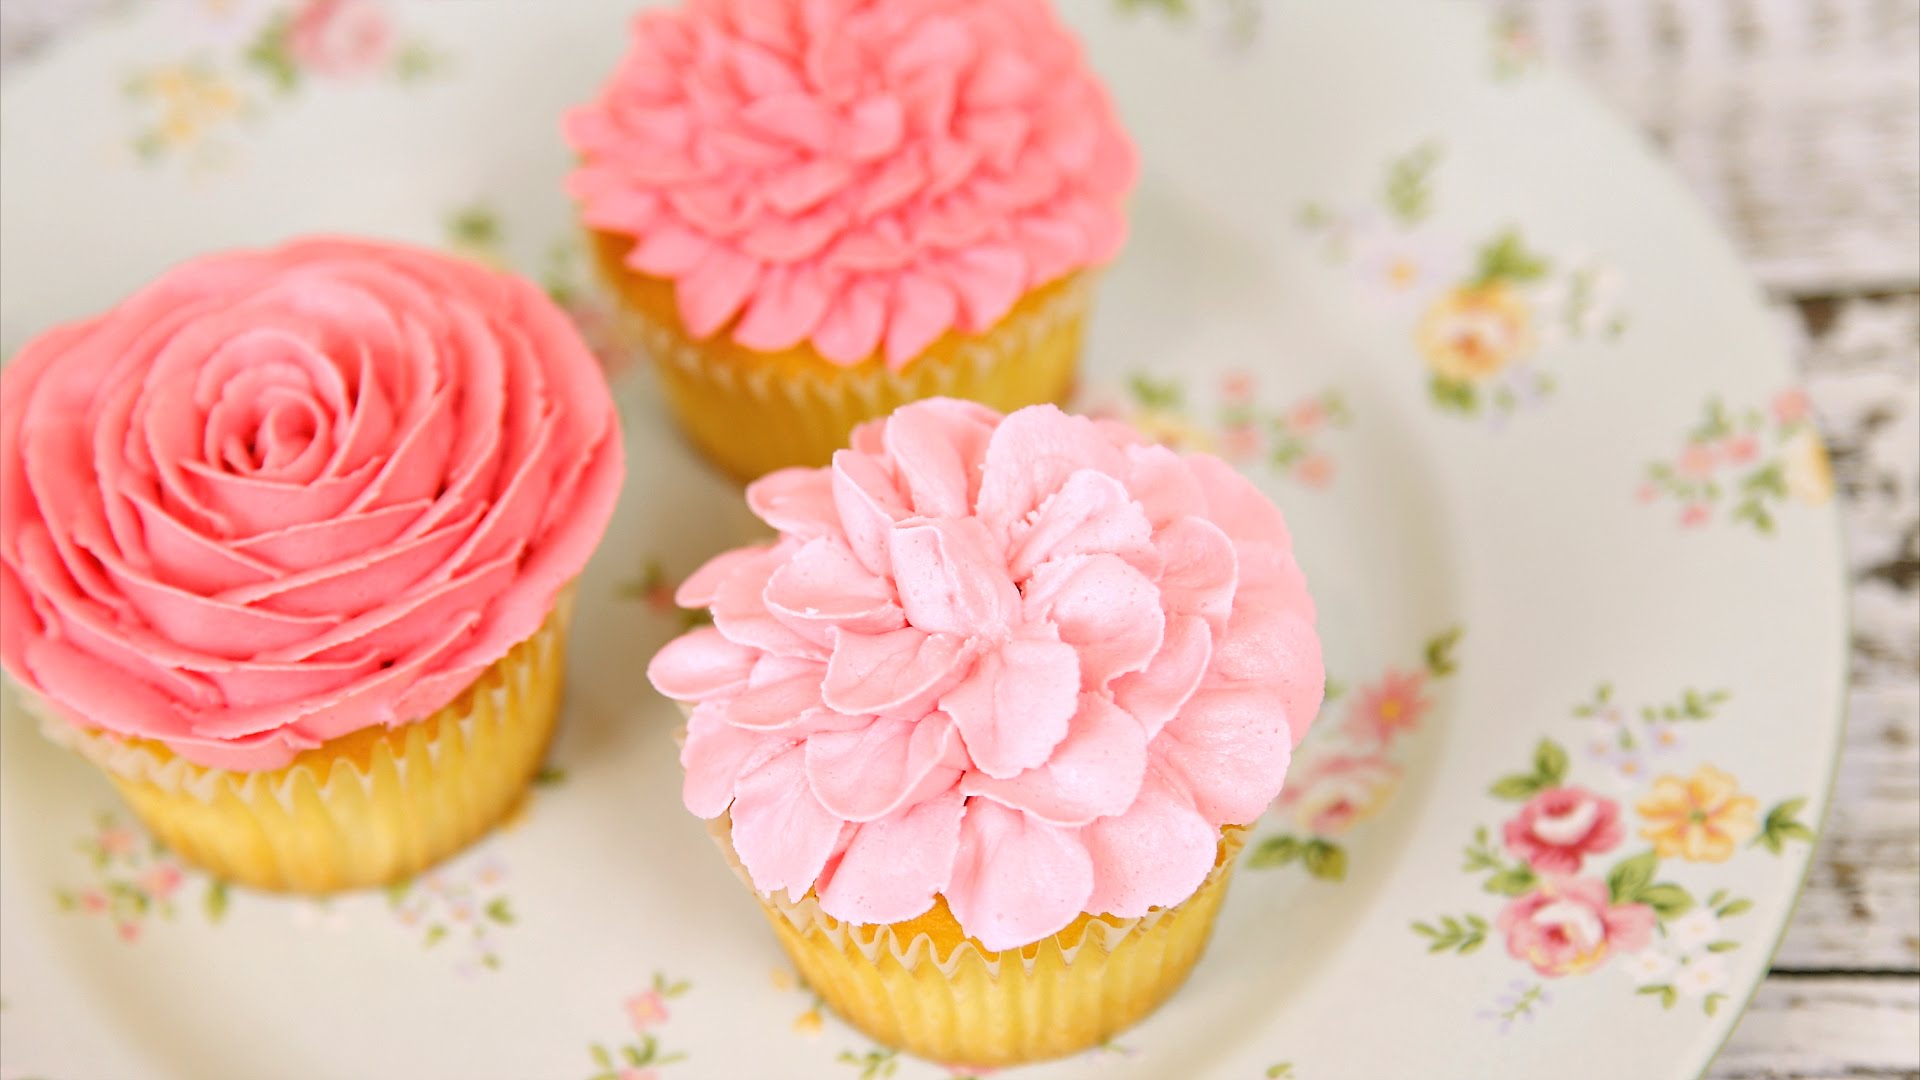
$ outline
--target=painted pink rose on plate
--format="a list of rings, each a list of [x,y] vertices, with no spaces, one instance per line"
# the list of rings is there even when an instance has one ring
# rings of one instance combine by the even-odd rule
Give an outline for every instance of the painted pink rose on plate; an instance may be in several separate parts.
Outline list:
[[[1527,962],[1542,976],[1556,977],[1580,974],[1600,966],[1613,953],[1634,953],[1648,946],[1656,920],[1653,908],[1641,903],[1612,905],[1606,883],[1596,878],[1547,878],[1537,890],[1510,902],[1500,913],[1495,924],[1506,936],[1509,954]]]
[[[1391,798],[1403,775],[1400,767],[1376,753],[1362,754],[1335,753],[1296,763],[1279,798],[1278,807],[1293,817],[1300,828],[1315,836],[1330,837],[1343,834],[1354,825],[1378,812]]]
[[[626,263],[640,274],[673,281],[680,318],[696,339],[726,331],[747,348],[773,352],[806,343],[834,363],[854,365],[880,354],[897,371],[947,331],[988,331],[1026,292],[1114,257],[1127,232],[1121,204],[1137,176],[1136,152],[1074,37],[1043,0],[692,0],[682,6],[636,15],[628,51],[594,100],[567,113],[563,132],[581,162],[567,182],[588,227],[635,241]]]
[[[816,893],[826,913],[857,924],[893,923],[922,914],[941,894],[964,929],[991,951],[1021,946],[1058,931],[1084,911],[1132,917],[1186,900],[1212,871],[1223,826],[1253,822],[1280,790],[1290,754],[1318,711],[1324,680],[1313,610],[1280,512],[1243,477],[1210,455],[1182,457],[1120,425],[1035,406],[1004,417],[973,403],[934,398],[857,429],[830,469],[785,469],[751,485],[747,501],[781,536],[773,543],[722,554],[680,587],[682,605],[711,608],[715,624],[682,637],[656,655],[649,676],[666,696],[694,704],[683,755],[686,806],[701,818],[730,813],[733,846],[760,892]]]
[[[1585,857],[1613,850],[1625,838],[1618,803],[1583,788],[1569,787],[1546,790],[1533,797],[1503,828],[1503,838],[1507,851],[1524,860],[1540,875],[1570,875],[1578,872]]]
[[[343,78],[368,74],[381,68],[392,55],[397,35],[389,13],[376,0],[309,0],[294,15],[288,30],[288,49],[298,67],[316,74]]]
[[[27,344],[0,375],[0,664],[75,726],[158,741],[194,763],[249,771],[282,767],[300,751],[360,728],[419,720],[450,701],[545,620],[559,592],[581,569],[608,523],[624,470],[617,419],[598,366],[564,316],[532,284],[425,250],[349,240],[306,240],[272,250],[217,254],[178,266],[104,315],[52,329]]]

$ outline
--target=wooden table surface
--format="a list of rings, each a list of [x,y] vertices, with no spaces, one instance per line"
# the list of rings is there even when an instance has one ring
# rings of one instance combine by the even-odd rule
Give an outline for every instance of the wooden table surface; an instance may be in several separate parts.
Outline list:
[[[1849,722],[1834,800],[1798,910],[1769,977],[1708,1076],[1712,1080],[1847,1080],[1920,1076],[1920,0],[1484,0],[1512,21],[1546,57],[1581,74],[1664,149],[1747,255],[1797,353],[1835,462],[1852,572],[1854,629]],[[79,15],[112,0],[8,0],[0,10],[0,54],[15,58]]]

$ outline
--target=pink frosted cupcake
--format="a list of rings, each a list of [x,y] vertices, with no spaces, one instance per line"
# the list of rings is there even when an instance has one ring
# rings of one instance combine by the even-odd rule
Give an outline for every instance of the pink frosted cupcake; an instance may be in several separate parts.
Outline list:
[[[459,849],[508,812],[539,765],[558,712],[571,584],[606,529],[624,472],[618,421],[595,361],[561,312],[532,284],[432,252],[353,240],[310,240],[269,251],[214,255],[178,266],[104,315],[52,329],[24,346],[0,380],[0,660],[52,737],[101,766],[155,833],[180,854],[227,878],[264,887],[318,891],[393,881]]]
[[[678,601],[711,610],[715,622],[666,646],[649,668],[656,688],[693,708],[682,757],[687,808],[715,825],[801,972],[837,1011],[878,1039],[939,1061],[992,1066],[1061,1055],[1095,1044],[1147,1014],[1179,985],[1205,945],[1241,836],[1280,790],[1291,751],[1317,714],[1324,682],[1313,609],[1279,511],[1246,480],[1213,456],[1178,456],[1119,425],[1034,406],[1004,417],[976,404],[935,398],[858,429],[830,468],[782,470],[747,489],[751,508],[780,533],[776,542],[719,555],[684,584]]]
[[[855,425],[912,400],[940,395],[973,399],[1004,409],[1064,399],[1072,390],[1094,272],[1117,254],[1126,232],[1122,203],[1136,179],[1136,155],[1099,80],[1047,0],[694,0],[636,16],[629,50],[593,100],[569,112],[563,128],[580,164],[567,182],[631,328],[655,359],[671,407],[693,442],[728,472],[748,480],[785,465],[825,465]]]

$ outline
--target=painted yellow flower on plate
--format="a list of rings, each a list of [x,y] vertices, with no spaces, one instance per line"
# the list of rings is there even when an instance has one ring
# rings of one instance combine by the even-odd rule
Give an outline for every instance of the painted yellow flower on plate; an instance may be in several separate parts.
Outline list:
[[[1819,436],[1810,428],[1804,428],[1787,442],[1783,449],[1783,464],[1784,480],[1788,493],[1796,499],[1809,505],[1824,505],[1832,497],[1834,489],[1833,473],[1827,452]]]
[[[1506,285],[1494,283],[1460,287],[1443,294],[1422,316],[1416,330],[1416,342],[1428,365],[1442,378],[1457,382],[1482,381],[1495,375],[1535,346],[1529,308],[1519,294]]]
[[[1659,857],[1701,862],[1721,862],[1727,860],[1739,845],[1757,832],[1757,800],[1740,792],[1735,777],[1704,764],[1686,779],[1669,774],[1656,780],[1650,792],[1635,803],[1635,809],[1645,822],[1638,835],[1652,842]]]
[[[135,80],[136,90],[149,95],[160,105],[160,115],[155,134],[164,144],[176,147],[191,145],[207,131],[237,116],[244,105],[243,97],[227,80],[217,74],[193,65],[170,65],[153,70]]]
[[[1152,408],[1144,408],[1134,412],[1126,419],[1149,440],[1178,450],[1214,452],[1217,442],[1206,429],[1195,423],[1176,410]]]

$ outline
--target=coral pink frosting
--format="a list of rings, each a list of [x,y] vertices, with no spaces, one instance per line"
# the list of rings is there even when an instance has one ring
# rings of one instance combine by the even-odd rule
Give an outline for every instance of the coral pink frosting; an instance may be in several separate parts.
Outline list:
[[[835,363],[854,365],[883,350],[888,365],[898,370],[949,329],[984,332],[1030,289],[1114,256],[1126,232],[1120,205],[1138,170],[1135,153],[1077,43],[1042,0],[690,0],[682,10],[644,12],[635,20],[632,47],[596,100],[568,114],[564,132],[582,162],[568,183],[592,228],[637,239],[627,261],[638,272],[673,280],[681,316],[691,334],[704,339],[732,323],[731,337],[749,348],[771,352],[806,342]]]
[[[618,422],[595,361],[561,313],[531,284],[418,249],[314,239],[271,251],[217,255],[180,266],[103,316],[53,329],[25,346],[0,377],[0,663],[78,726],[158,740],[195,763],[245,770],[275,769],[301,750],[360,728],[418,720],[449,701],[543,622],[560,589],[579,572],[608,522],[623,472]]]
[[[680,603],[711,608],[715,623],[668,644],[648,672],[664,695],[695,703],[682,756],[687,808],[707,819],[731,811],[733,846],[760,891],[816,892],[826,913],[858,924],[895,922],[922,914],[941,893],[964,929],[991,950],[1019,947],[1062,929],[1082,911],[1132,918],[1190,897],[1213,868],[1222,825],[1252,822],[1279,792],[1292,749],[1317,713],[1324,682],[1313,609],[1279,512],[1250,483],[1218,459],[1149,445],[1124,426],[1033,406],[1005,417],[972,403],[934,398],[860,428],[828,469],[787,469],[748,488],[751,508],[781,534],[776,543],[721,554],[681,586]]]

